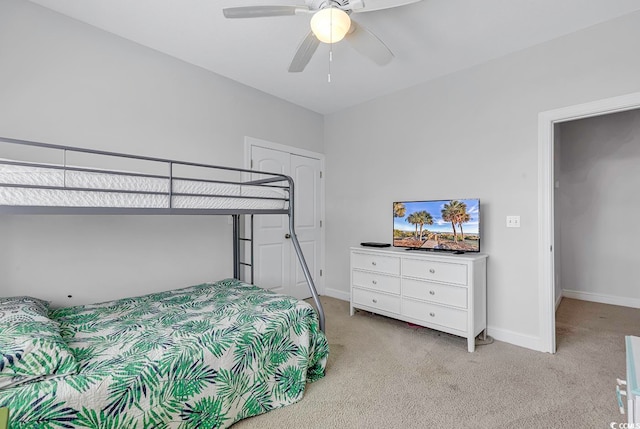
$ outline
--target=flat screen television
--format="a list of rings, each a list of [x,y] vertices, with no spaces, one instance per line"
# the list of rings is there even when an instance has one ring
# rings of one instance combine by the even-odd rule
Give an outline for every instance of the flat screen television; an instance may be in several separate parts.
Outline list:
[[[480,252],[480,199],[458,199],[454,200],[404,201],[393,203],[393,246],[416,250],[462,252]]]

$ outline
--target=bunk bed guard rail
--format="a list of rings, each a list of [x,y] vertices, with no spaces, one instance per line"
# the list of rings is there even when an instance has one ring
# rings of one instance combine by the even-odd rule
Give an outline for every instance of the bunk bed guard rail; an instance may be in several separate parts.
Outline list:
[[[0,214],[99,214],[234,215],[234,276],[239,276],[239,215],[281,214],[288,215],[290,238],[317,310],[321,331],[325,330],[325,316],[316,288],[295,232],[294,180],[287,175],[254,170],[133,155],[0,137]]]

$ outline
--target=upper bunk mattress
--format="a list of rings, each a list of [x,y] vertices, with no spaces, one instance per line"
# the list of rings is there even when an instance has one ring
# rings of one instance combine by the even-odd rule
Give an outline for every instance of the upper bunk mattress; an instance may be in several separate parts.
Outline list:
[[[215,182],[192,179],[173,179],[158,177],[150,177],[127,172],[92,172],[24,165],[0,164],[0,205],[10,206],[64,207],[129,208],[226,209],[268,210],[283,210],[287,208],[286,191],[280,187],[248,185]]]

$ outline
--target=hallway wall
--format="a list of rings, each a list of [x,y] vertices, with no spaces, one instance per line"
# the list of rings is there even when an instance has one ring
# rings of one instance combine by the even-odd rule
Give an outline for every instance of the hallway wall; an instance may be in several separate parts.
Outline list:
[[[640,109],[569,122],[559,125],[559,151],[557,176],[555,219],[557,224],[556,249],[559,254],[556,270],[564,296],[593,301],[640,308],[640,289],[637,282],[637,267],[640,261],[639,243],[640,229]]]

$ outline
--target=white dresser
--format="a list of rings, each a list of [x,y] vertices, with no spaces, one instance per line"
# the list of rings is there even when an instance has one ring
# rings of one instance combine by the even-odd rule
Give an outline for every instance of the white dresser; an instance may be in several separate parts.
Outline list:
[[[351,277],[351,288],[350,311],[352,316],[357,308],[467,338],[468,352],[475,351],[475,337],[486,329],[486,254],[468,254],[456,255],[449,253],[410,251],[402,249],[377,249],[353,247],[350,253]]]

